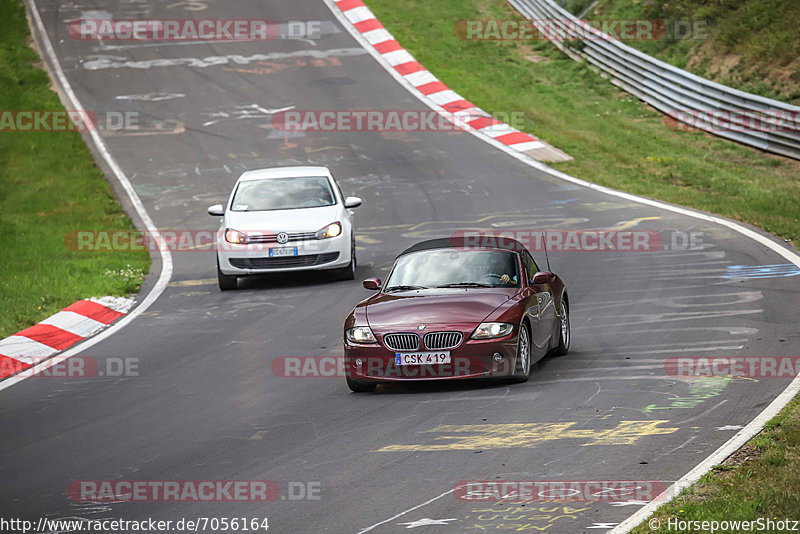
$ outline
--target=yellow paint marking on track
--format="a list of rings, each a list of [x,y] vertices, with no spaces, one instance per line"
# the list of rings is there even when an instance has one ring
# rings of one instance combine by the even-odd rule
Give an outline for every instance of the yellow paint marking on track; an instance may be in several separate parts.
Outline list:
[[[330,150],[350,150],[350,147],[330,146],[324,146],[318,148],[308,147],[304,147],[305,153],[312,153]]]
[[[588,429],[571,429],[576,423],[572,422],[560,423],[529,423],[482,425],[442,425],[424,432],[445,434],[434,438],[438,440],[452,440],[448,443],[399,445],[390,445],[377,450],[380,452],[435,451],[532,447],[544,442],[563,439],[585,439],[590,441],[581,446],[596,445],[632,445],[641,437],[674,433],[679,428],[658,426],[669,420],[651,420],[649,421],[621,421],[615,428],[594,430]]]
[[[367,227],[359,227],[357,231],[372,231],[392,229],[404,229],[415,230],[425,226],[434,225],[474,224],[479,224],[494,219],[502,217],[518,217],[525,214],[514,212],[482,215],[478,218],[473,220],[441,220],[425,221],[415,224],[402,224]]]
[[[654,215],[653,217],[642,217],[633,219],[629,221],[624,222],[617,226],[609,229],[612,230],[623,230],[635,226],[640,222],[650,220],[657,220],[662,218]]]
[[[217,284],[217,278],[210,278],[208,279],[185,280],[181,281],[171,282],[167,286],[174,287],[180,287],[195,286],[206,285]]]

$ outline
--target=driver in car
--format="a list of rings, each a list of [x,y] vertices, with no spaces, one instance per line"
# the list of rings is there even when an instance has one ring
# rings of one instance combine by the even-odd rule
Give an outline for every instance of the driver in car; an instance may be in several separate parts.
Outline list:
[[[515,284],[517,283],[516,276],[505,272],[509,266],[497,255],[493,254],[487,267],[484,278],[489,279],[493,284],[498,278],[500,283],[504,285]]]
[[[333,200],[331,197],[330,191],[324,187],[320,185],[313,185],[310,190],[307,197],[313,199],[313,203],[321,205],[328,205],[332,204]]]

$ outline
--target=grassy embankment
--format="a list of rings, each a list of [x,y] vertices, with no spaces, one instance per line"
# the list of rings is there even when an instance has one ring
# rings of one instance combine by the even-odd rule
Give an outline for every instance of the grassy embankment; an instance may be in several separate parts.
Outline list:
[[[800,105],[800,39],[797,34],[800,21],[800,3],[795,0],[672,0],[668,2],[633,0],[601,0],[584,18],[590,19],[650,19],[672,21],[685,21],[693,25],[698,22],[696,35],[690,35],[685,39],[636,40],[625,43],[661,60],[717,82],[766,97]]]
[[[65,243],[65,236],[72,230],[133,230],[132,222],[124,213],[78,132],[28,132],[0,131],[0,142],[0,287],[0,338],[10,335],[56,312],[77,300],[94,296],[124,295],[137,290],[149,268],[149,258],[146,252],[117,253],[72,251]],[[0,0],[0,110],[38,110],[51,111],[64,109],[56,94],[36,52],[31,47],[31,38],[22,4],[17,0]]]

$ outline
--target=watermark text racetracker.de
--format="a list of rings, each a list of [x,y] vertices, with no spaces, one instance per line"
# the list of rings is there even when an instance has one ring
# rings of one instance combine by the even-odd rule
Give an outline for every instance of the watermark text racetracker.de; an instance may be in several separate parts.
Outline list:
[[[474,107],[459,111],[417,110],[402,110],[398,109],[382,110],[357,109],[353,110],[288,110],[273,114],[270,121],[272,127],[279,131],[292,132],[456,132],[467,130],[467,124],[488,134],[499,134],[516,131],[511,125],[524,125],[526,120],[525,113],[521,111],[500,112],[489,114]],[[440,82],[436,82],[437,86],[430,91],[444,90]]]
[[[800,375],[800,356],[699,356],[677,356],[665,359],[664,367],[667,374],[674,377],[702,377],[710,378],[733,377],[757,379],[762,378],[793,378]]]
[[[342,356],[284,356],[273,359],[270,366],[274,375],[283,378],[348,378],[348,366],[354,366],[361,374],[375,378],[390,379],[417,379],[462,377],[473,376],[484,371],[486,363],[478,357],[453,357],[451,362],[439,364],[433,363],[427,364],[403,365],[398,362],[396,354],[394,358],[372,357],[354,358],[351,362]],[[494,374],[510,374],[513,370],[504,362],[495,363]]]
[[[693,251],[703,249],[703,232],[685,232],[673,229],[663,231],[602,229],[592,230],[519,230],[477,231],[464,230],[453,233],[450,238],[454,247],[467,249],[471,248],[490,247],[511,248],[516,247],[518,243],[531,252],[541,251],[568,252],[653,252],[662,250]]]
[[[751,133],[759,132],[764,133],[800,133],[800,111],[783,109],[753,109],[723,110],[717,109],[701,110],[680,110],[676,109],[668,112],[663,119],[668,128],[675,130],[702,130],[719,133],[728,132]]]
[[[278,500],[301,501],[314,501],[321,500],[321,481],[289,481],[283,484],[272,480],[78,480],[70,483],[66,492],[69,499],[75,502],[89,502],[93,503],[112,502],[116,503],[133,502],[270,502]]]
[[[130,111],[111,111],[97,112],[85,110],[0,110],[0,132],[76,132],[136,130],[140,128],[139,113]]]
[[[299,241],[292,241],[288,233],[272,230],[227,231],[221,230],[169,230],[147,231],[113,230],[73,230],[64,235],[64,242],[67,249],[76,252],[127,252],[168,250],[172,252],[206,252],[220,250],[237,251],[246,246],[248,251],[266,251],[277,246],[297,246]],[[314,249],[318,241],[312,237],[301,242],[305,251]]]
[[[67,33],[72,39],[79,40],[114,41],[269,41],[277,39],[319,39],[321,35],[322,20],[310,20],[306,21],[292,20],[281,23],[268,19],[79,19],[67,22]]]
[[[461,501],[480,502],[529,502],[552,501],[592,501],[617,502],[626,501],[649,502],[659,497],[665,491],[665,485],[662,481],[644,480],[639,481],[623,480],[578,480],[552,481],[530,480],[467,480],[457,482],[454,487],[454,496]]]
[[[460,20],[455,23],[453,31],[456,37],[463,40],[519,40],[526,41],[539,40],[562,41],[582,40],[587,41],[638,41],[707,40],[710,36],[710,29],[707,21],[703,20],[612,19],[553,19],[482,19]]]
[[[52,364],[43,369],[37,369],[37,364],[47,361],[50,357],[27,357],[23,365],[19,361],[9,358],[0,360],[0,376],[14,375],[18,377],[57,378],[88,378],[95,377],[118,378],[136,377],[140,376],[140,359],[136,357],[109,357],[98,360],[92,357],[79,355]]]

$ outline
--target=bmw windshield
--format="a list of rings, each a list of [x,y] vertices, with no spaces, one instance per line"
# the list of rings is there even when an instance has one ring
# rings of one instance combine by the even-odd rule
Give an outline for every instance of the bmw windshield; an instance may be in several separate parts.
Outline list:
[[[477,250],[433,249],[406,254],[398,259],[385,285],[385,292],[430,288],[459,287],[467,288],[472,287],[520,287],[519,269],[516,256],[513,252]]]

